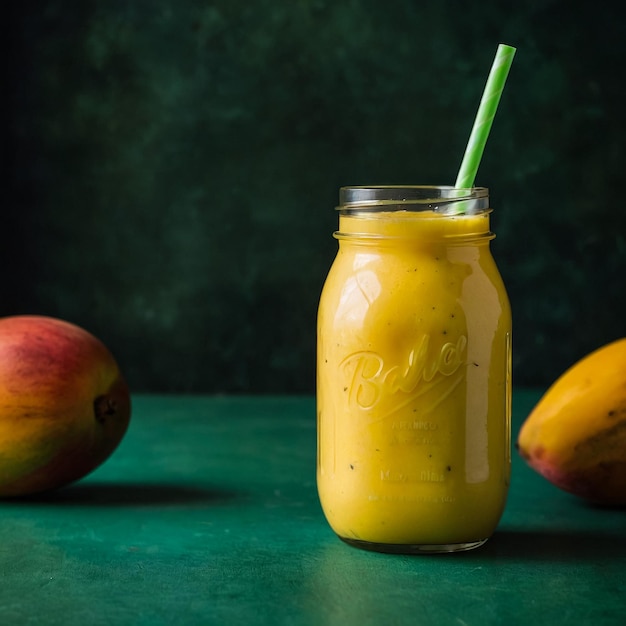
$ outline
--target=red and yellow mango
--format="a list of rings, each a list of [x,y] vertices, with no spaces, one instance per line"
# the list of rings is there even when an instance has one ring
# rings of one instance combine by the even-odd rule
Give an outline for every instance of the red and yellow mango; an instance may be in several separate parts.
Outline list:
[[[56,489],[80,479],[104,462],[119,444],[128,428],[131,411],[130,394],[116,361],[106,346],[89,332],[71,323],[50,317],[24,315],[0,318],[0,497],[22,496]]]

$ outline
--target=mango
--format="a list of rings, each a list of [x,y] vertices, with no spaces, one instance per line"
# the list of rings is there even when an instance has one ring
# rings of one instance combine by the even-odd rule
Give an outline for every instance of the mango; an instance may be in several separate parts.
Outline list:
[[[89,332],[69,322],[50,317],[20,315],[0,318],[0,497],[22,496],[54,490],[79,480],[103,463],[117,447],[127,430],[131,413],[131,405],[129,389],[114,358],[106,346]]]
[[[530,466],[559,488],[585,499],[602,505],[626,505],[626,337],[606,345],[587,355],[563,373],[545,393],[526,419],[519,433],[517,447],[521,455]]]

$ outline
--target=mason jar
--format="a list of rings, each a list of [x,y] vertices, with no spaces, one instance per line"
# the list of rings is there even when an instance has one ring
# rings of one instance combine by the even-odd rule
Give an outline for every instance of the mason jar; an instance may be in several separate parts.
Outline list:
[[[452,552],[479,547],[492,535],[504,510],[510,475],[511,355],[511,313],[505,287],[490,250],[491,233],[489,193],[487,188],[458,189],[441,186],[342,187],[339,207],[338,252],[324,284],[319,305],[317,336],[318,491],[323,511],[332,529],[344,542],[367,549],[397,553]]]

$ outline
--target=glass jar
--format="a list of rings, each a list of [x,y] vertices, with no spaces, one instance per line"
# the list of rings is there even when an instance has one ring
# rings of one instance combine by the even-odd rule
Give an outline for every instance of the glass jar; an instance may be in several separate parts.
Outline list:
[[[359,547],[386,552],[412,553],[468,550],[484,543],[494,532],[504,509],[510,476],[511,316],[506,290],[490,251],[489,193],[486,188],[456,189],[449,187],[345,187],[340,191],[338,253],[323,287],[318,314],[317,391],[318,431],[317,485],[322,507],[330,526],[342,540]]]

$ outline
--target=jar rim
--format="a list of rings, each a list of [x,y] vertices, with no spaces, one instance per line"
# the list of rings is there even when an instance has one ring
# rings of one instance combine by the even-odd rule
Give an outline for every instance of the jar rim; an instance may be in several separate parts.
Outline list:
[[[453,186],[437,185],[372,185],[370,186],[345,186],[340,188],[339,195],[340,202],[337,210],[344,212],[379,211],[432,211],[445,214],[474,214],[489,210],[489,189],[485,187],[457,188]]]

